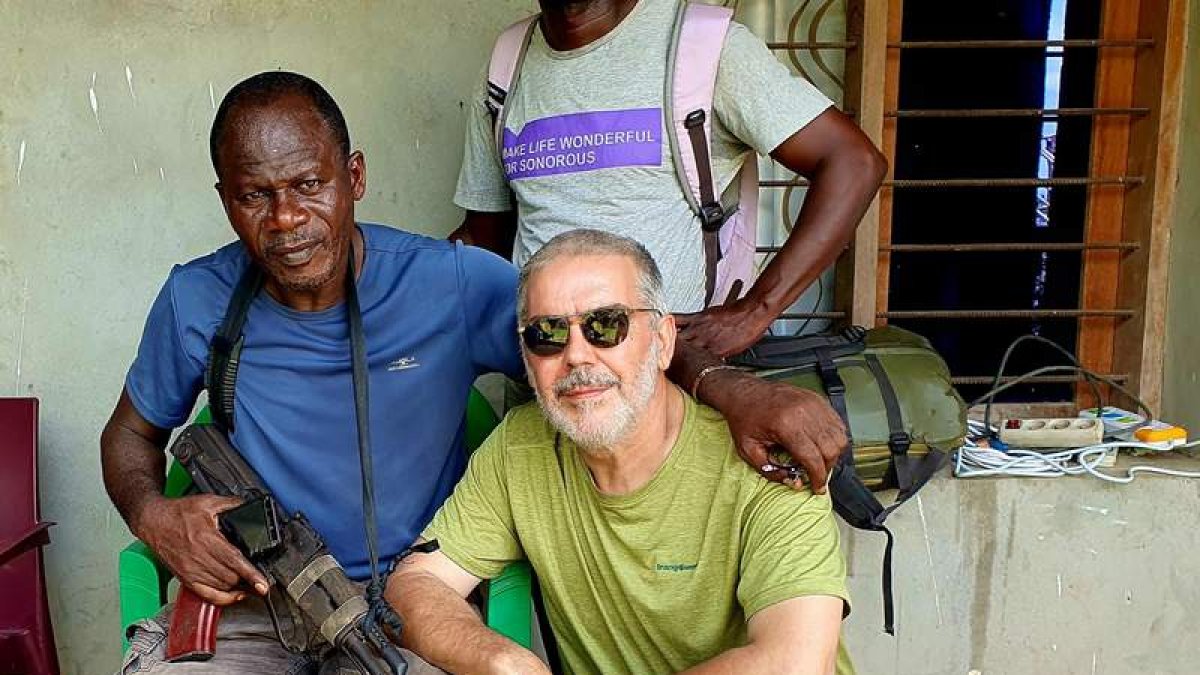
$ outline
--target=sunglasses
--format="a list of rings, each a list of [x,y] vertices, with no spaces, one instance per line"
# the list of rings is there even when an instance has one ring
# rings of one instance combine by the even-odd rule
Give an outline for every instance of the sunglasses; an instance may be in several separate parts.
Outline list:
[[[519,330],[523,343],[531,354],[544,357],[560,354],[567,346],[570,336],[570,326],[577,320],[586,341],[594,347],[603,348],[612,348],[622,343],[628,335],[631,315],[637,312],[661,312],[651,308],[629,308],[617,306],[609,306],[574,314],[538,317]]]

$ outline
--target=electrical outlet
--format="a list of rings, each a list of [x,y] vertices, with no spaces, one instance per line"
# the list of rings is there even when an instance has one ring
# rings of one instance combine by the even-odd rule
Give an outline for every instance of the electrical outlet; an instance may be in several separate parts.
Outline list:
[[[1102,440],[1104,432],[1104,425],[1098,419],[1078,418],[1054,418],[1050,419],[1009,419],[1004,421],[999,434],[1000,440],[1011,447],[1024,448],[1075,448],[1099,444]]]

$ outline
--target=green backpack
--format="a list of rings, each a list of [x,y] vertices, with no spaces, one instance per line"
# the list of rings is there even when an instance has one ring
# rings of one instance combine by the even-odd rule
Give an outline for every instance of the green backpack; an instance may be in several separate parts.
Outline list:
[[[883,583],[885,631],[894,634],[891,570],[892,534],[884,524],[888,515],[916,493],[946,462],[949,452],[961,445],[967,433],[966,405],[951,384],[949,368],[925,338],[892,325],[869,330],[855,326],[840,333],[794,337],[768,337],[729,362],[752,369],[762,378],[784,382],[824,394],[847,426],[850,442],[828,482],[835,511],[854,528],[884,532],[888,539],[885,550]],[[885,508],[871,491],[897,489],[896,502]]]

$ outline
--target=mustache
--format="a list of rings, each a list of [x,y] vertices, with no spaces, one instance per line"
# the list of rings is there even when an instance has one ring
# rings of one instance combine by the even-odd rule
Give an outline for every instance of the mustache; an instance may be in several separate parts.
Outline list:
[[[280,249],[287,247],[293,247],[299,245],[305,245],[318,243],[321,239],[319,232],[294,231],[289,233],[283,234],[269,240],[264,243],[264,252],[271,255]]]
[[[610,373],[606,373],[594,370],[582,369],[575,369],[554,383],[554,391],[556,395],[562,395],[573,389],[581,387],[604,386],[616,386],[620,384],[620,380]]]

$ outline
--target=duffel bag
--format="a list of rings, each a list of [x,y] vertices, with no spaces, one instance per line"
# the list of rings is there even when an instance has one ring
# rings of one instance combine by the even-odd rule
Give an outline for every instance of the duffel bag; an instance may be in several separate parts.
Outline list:
[[[884,523],[890,513],[915,494],[946,461],[948,451],[960,446],[967,433],[965,403],[952,386],[947,365],[925,338],[892,325],[868,330],[855,326],[839,333],[791,337],[768,336],[747,351],[730,359],[731,363],[751,369],[763,378],[785,382],[826,395],[848,429],[849,443],[828,481],[835,511],[852,527],[886,533],[883,579],[885,631],[894,634],[891,570],[892,535]],[[871,490],[898,489],[896,500],[885,508]]]

